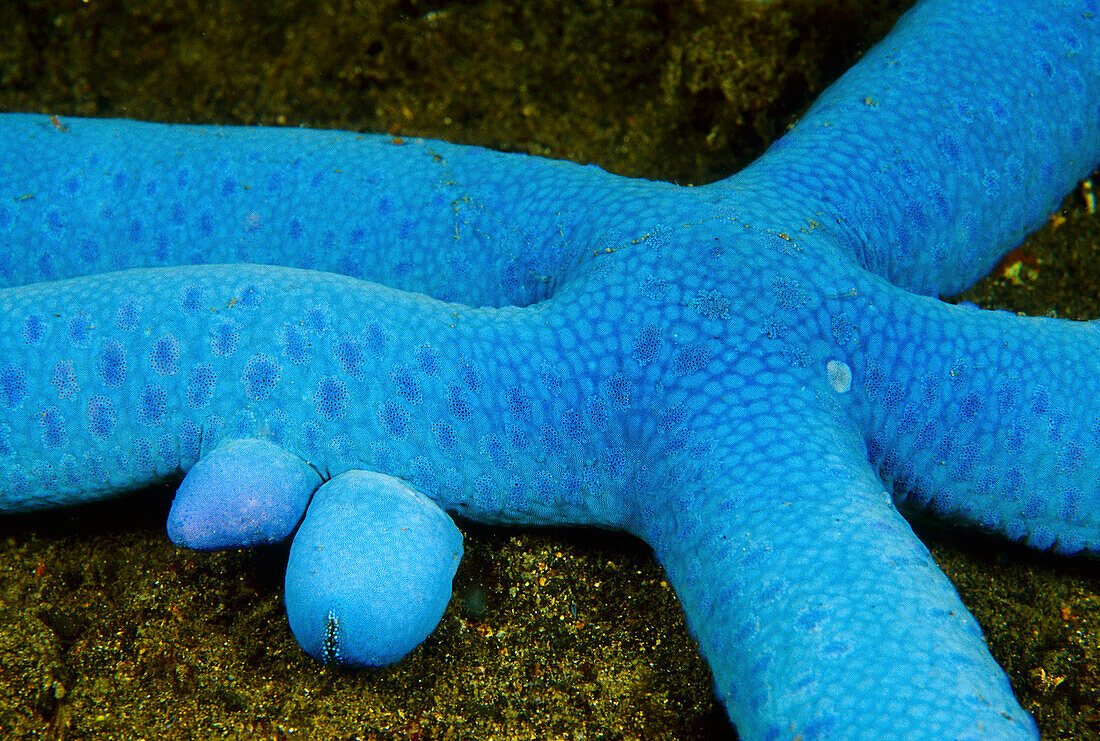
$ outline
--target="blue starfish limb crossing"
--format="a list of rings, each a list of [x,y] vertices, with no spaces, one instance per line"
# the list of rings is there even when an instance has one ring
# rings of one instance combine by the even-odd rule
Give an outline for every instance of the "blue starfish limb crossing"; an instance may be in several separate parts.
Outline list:
[[[441,614],[462,543],[446,511],[485,522],[594,525],[631,531],[651,544],[676,589],[730,715],[744,738],[1035,738],[1038,732],[987,651],[978,628],[899,511],[928,513],[1066,554],[1096,551],[1100,458],[1100,328],[944,304],[932,296],[967,286],[1031,229],[1100,158],[1100,23],[1093,2],[971,3],[932,0],[920,4],[755,164],[726,181],[697,189],[619,178],[593,168],[434,142],[335,132],[178,126],[11,115],[0,118],[0,231],[8,248],[0,268],[0,451],[0,509],[10,511],[74,504],[186,473],[168,522],[173,540],[199,548],[249,545],[295,534],[285,588],[292,627],[305,649],[325,660],[367,664],[396,660],[426,636]]]

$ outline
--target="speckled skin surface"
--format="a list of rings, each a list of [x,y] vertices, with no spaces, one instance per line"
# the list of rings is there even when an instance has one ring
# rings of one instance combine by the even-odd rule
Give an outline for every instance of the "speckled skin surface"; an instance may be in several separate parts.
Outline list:
[[[997,79],[981,42],[1005,44],[1003,35],[989,36],[997,17],[951,18],[940,2],[938,25],[911,21],[907,29],[964,45],[931,60],[983,60],[976,81],[930,68],[904,80],[937,101],[991,87],[1007,113],[1037,104],[1015,67],[1036,59],[1037,91],[1082,114],[1045,122],[945,105],[949,127],[913,94],[888,76],[904,55],[871,56],[793,134],[758,165],[723,185],[690,191],[614,181],[599,173],[551,164],[533,178],[511,159],[496,187],[471,191],[491,215],[494,197],[543,205],[546,190],[597,210],[587,217],[550,209],[550,222],[565,239],[546,265],[532,265],[523,227],[546,223],[547,210],[483,220],[452,207],[437,221],[473,227],[455,246],[486,257],[501,290],[474,303],[519,303],[549,295],[531,308],[476,311],[405,296],[316,274],[242,268],[142,273],[6,292],[5,357],[58,342],[41,357],[66,358],[72,341],[97,328],[122,334],[152,324],[162,331],[120,352],[109,338],[80,365],[84,405],[45,407],[13,435],[12,456],[29,455],[10,477],[12,502],[47,480],[46,493],[65,496],[68,473],[98,462],[65,422],[87,416],[87,432],[117,434],[131,457],[104,489],[135,484],[206,452],[223,437],[267,437],[331,475],[360,466],[400,475],[450,509],[490,520],[590,522],[630,529],[652,542],[677,587],[732,714],[745,735],[853,731],[856,717],[878,735],[903,723],[998,723],[1028,731],[963,609],[894,510],[867,457],[905,502],[1069,553],[1094,543],[1095,415],[1086,404],[1096,343],[1088,327],[986,315],[903,294],[857,265],[877,266],[897,282],[932,292],[972,280],[975,265],[1017,240],[1096,159],[1094,30],[1088,24],[1057,34],[1068,54],[1031,47],[1024,32]],[[66,374],[31,374],[31,361],[4,370],[4,400],[11,409],[70,392]],[[347,404],[361,361],[389,373],[374,406]],[[916,190],[882,189],[859,157],[843,156],[847,120],[851,148]],[[195,354],[226,359],[235,390],[209,381]],[[472,380],[487,388],[461,415],[442,405]],[[187,411],[163,400],[203,401],[210,385],[216,388],[189,437]],[[1033,163],[1040,184],[997,173],[1000,161]],[[160,454],[149,427],[176,429],[176,459]],[[830,136],[849,182],[830,175],[820,136]],[[1059,383],[1081,391],[1081,399],[1061,400],[1040,382],[1052,370]],[[966,700],[1001,696],[987,722]],[[420,435],[438,457],[398,455]],[[333,429],[349,417],[366,439],[344,441]],[[1003,238],[992,246],[966,243],[977,227]],[[432,400],[450,415],[440,428],[423,415]],[[927,684],[911,680],[930,657],[948,677],[929,672]],[[387,315],[362,329],[363,310],[381,302]],[[225,312],[257,313],[237,335]],[[414,276],[417,271],[395,260],[379,277]],[[492,183],[493,155],[469,154]],[[220,177],[208,183],[226,202],[233,189]],[[43,197],[41,228],[60,228]],[[1057,29],[1084,21],[1050,10]],[[890,684],[891,670],[901,677],[884,698],[866,690]],[[738,693],[736,678],[749,677],[759,693]],[[435,351],[451,354],[451,387]],[[365,360],[355,350],[374,338],[374,355]],[[273,411],[275,389],[295,391]],[[401,412],[418,406],[421,429]],[[868,124],[879,108],[898,117]],[[135,302],[134,296],[160,295],[164,302]],[[96,493],[81,479],[73,495]],[[19,263],[54,269],[31,256]],[[402,342],[382,341],[399,326]],[[447,454],[451,434],[462,452]]]

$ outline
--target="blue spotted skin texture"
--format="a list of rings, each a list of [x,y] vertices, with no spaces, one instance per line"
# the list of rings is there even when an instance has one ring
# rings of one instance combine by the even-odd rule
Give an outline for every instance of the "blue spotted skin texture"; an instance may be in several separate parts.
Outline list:
[[[592,168],[419,141],[295,130],[190,128],[10,115],[0,121],[0,229],[4,230],[0,324],[0,500],[5,511],[64,505],[118,492],[204,465],[225,474],[187,476],[170,518],[174,540],[204,547],[260,542],[292,531],[317,480],[287,577],[288,610],[306,649],[331,660],[392,659],[386,637],[362,638],[376,620],[437,609],[386,598],[392,576],[409,567],[408,543],[364,537],[412,521],[412,551],[423,554],[419,593],[438,597],[459,550],[439,509],[491,522],[594,524],[633,531],[651,544],[674,584],[731,717],[744,738],[840,737],[1033,738],[1037,733],[982,643],[978,629],[897,510],[924,511],[1061,553],[1095,552],[1100,471],[1099,338],[1095,326],[985,312],[929,298],[968,285],[1033,227],[1100,158],[1096,3],[959,3],[923,2],[757,163],[725,182],[695,189],[617,178]],[[329,555],[372,587],[357,595],[334,574]]]

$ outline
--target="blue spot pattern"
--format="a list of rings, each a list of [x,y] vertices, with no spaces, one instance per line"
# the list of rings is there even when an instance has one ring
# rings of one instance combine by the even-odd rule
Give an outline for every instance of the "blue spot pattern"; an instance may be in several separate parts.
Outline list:
[[[924,512],[1058,553],[1096,553],[1100,540],[1100,330],[1093,324],[1030,318],[941,303],[932,297],[969,286],[1034,227],[1100,158],[1100,20],[1096,0],[1000,1],[925,0],[754,164],[727,180],[698,189],[618,178],[592,168],[435,142],[335,132],[174,126],[14,115],[0,117],[1,236],[17,258],[4,263],[0,296],[0,512],[73,504],[186,473],[168,522],[173,540],[196,547],[226,547],[294,536],[286,583],[290,625],[306,650],[322,659],[365,665],[396,660],[423,639],[440,615],[462,547],[444,510],[487,522],[591,525],[628,530],[650,542],[675,586],[729,714],[744,738],[1035,738],[1038,734],[983,644],[979,629],[898,511]]]

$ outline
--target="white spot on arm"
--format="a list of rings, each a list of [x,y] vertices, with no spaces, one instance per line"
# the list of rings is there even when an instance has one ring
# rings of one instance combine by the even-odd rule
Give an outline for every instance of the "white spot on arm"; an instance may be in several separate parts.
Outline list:
[[[852,374],[850,367],[841,360],[829,360],[826,365],[826,373],[829,384],[837,393],[846,393],[851,388]]]

